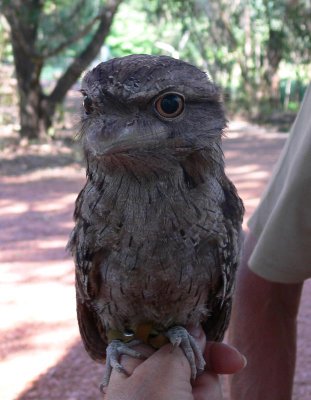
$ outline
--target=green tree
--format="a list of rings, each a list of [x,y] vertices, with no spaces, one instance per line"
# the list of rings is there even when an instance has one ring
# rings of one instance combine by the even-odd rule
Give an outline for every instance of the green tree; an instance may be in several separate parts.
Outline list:
[[[102,46],[109,32],[113,19],[122,0],[106,0],[103,4],[101,0],[90,2],[82,0],[0,0],[0,11],[5,17],[10,27],[10,34],[18,87],[21,135],[31,139],[39,137],[40,132],[48,130],[51,125],[56,108],[64,99],[66,93],[97,54]],[[43,90],[42,75],[42,70],[52,58],[56,56],[71,56],[71,60],[56,83],[53,89],[48,94]],[[76,46],[74,51],[70,52]]]

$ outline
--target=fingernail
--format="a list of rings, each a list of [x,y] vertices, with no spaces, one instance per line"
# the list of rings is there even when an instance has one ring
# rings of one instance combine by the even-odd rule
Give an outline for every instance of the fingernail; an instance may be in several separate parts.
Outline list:
[[[243,367],[244,369],[247,365],[247,358],[243,355],[241,353],[241,357],[243,362]]]

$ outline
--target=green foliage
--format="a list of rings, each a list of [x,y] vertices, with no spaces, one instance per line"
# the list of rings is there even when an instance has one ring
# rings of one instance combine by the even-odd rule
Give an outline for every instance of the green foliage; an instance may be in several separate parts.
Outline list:
[[[58,1],[45,1],[40,16],[40,20],[37,39],[37,48],[40,53],[47,50],[52,51],[73,36],[89,21],[95,17],[100,6],[101,1],[94,1],[90,2],[86,1],[74,1],[66,0]],[[68,51],[72,50],[75,46],[74,46]],[[84,41],[87,40],[83,36]],[[80,44],[80,48],[84,45]]]
[[[110,34],[106,42],[110,49],[112,56],[122,56],[134,53],[161,54],[168,54],[179,58],[181,48],[183,44],[182,40],[185,23],[184,18],[174,18],[180,3],[187,3],[182,1],[176,1],[160,2],[156,0],[151,0],[147,2],[140,0],[128,0],[123,2],[114,21]]]
[[[57,1],[45,1],[40,20],[38,32],[37,49],[39,53],[48,52],[53,53],[53,51],[72,38],[86,25],[95,18],[103,1],[99,0],[90,2],[86,1],[79,1],[65,0]],[[78,40],[68,44],[62,51],[58,52],[47,59],[42,70],[42,78],[49,81],[57,79],[68,67],[72,61],[87,45],[90,41],[99,23],[97,20],[90,30]]]
[[[107,39],[106,43],[110,50],[113,57],[119,57],[135,53],[155,54],[159,53],[155,45],[158,36],[157,27],[148,24],[145,13],[142,12],[142,3],[135,1],[128,1],[120,6],[119,10],[111,29],[109,37]]]

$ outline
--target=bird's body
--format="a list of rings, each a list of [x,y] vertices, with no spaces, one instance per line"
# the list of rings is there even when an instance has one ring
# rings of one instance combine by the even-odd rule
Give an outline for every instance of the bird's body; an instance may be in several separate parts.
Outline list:
[[[87,183],[77,199],[75,214],[76,225],[70,241],[70,246],[75,258],[76,268],[77,307],[80,330],[86,348],[94,359],[103,359],[111,331],[125,336],[135,334],[143,324],[151,324],[153,334],[161,334],[176,326],[184,327],[201,323],[209,340],[221,340],[229,319],[235,272],[239,254],[239,241],[243,207],[234,187],[225,175],[221,146],[221,135],[226,122],[217,89],[207,78],[205,74],[193,66],[172,58],[137,55],[109,61],[101,64],[85,76],[82,86],[86,111],[82,117],[81,130],[87,164]]]

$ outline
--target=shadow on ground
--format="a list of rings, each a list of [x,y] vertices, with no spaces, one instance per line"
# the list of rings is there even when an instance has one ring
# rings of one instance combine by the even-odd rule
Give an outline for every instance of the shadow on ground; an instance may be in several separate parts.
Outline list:
[[[31,387],[19,395],[16,400],[44,400],[57,400],[61,399],[72,400],[87,400],[104,399],[99,390],[99,385],[103,376],[104,366],[91,360],[86,353],[79,339],[68,351],[64,357],[54,366],[32,383]]]

